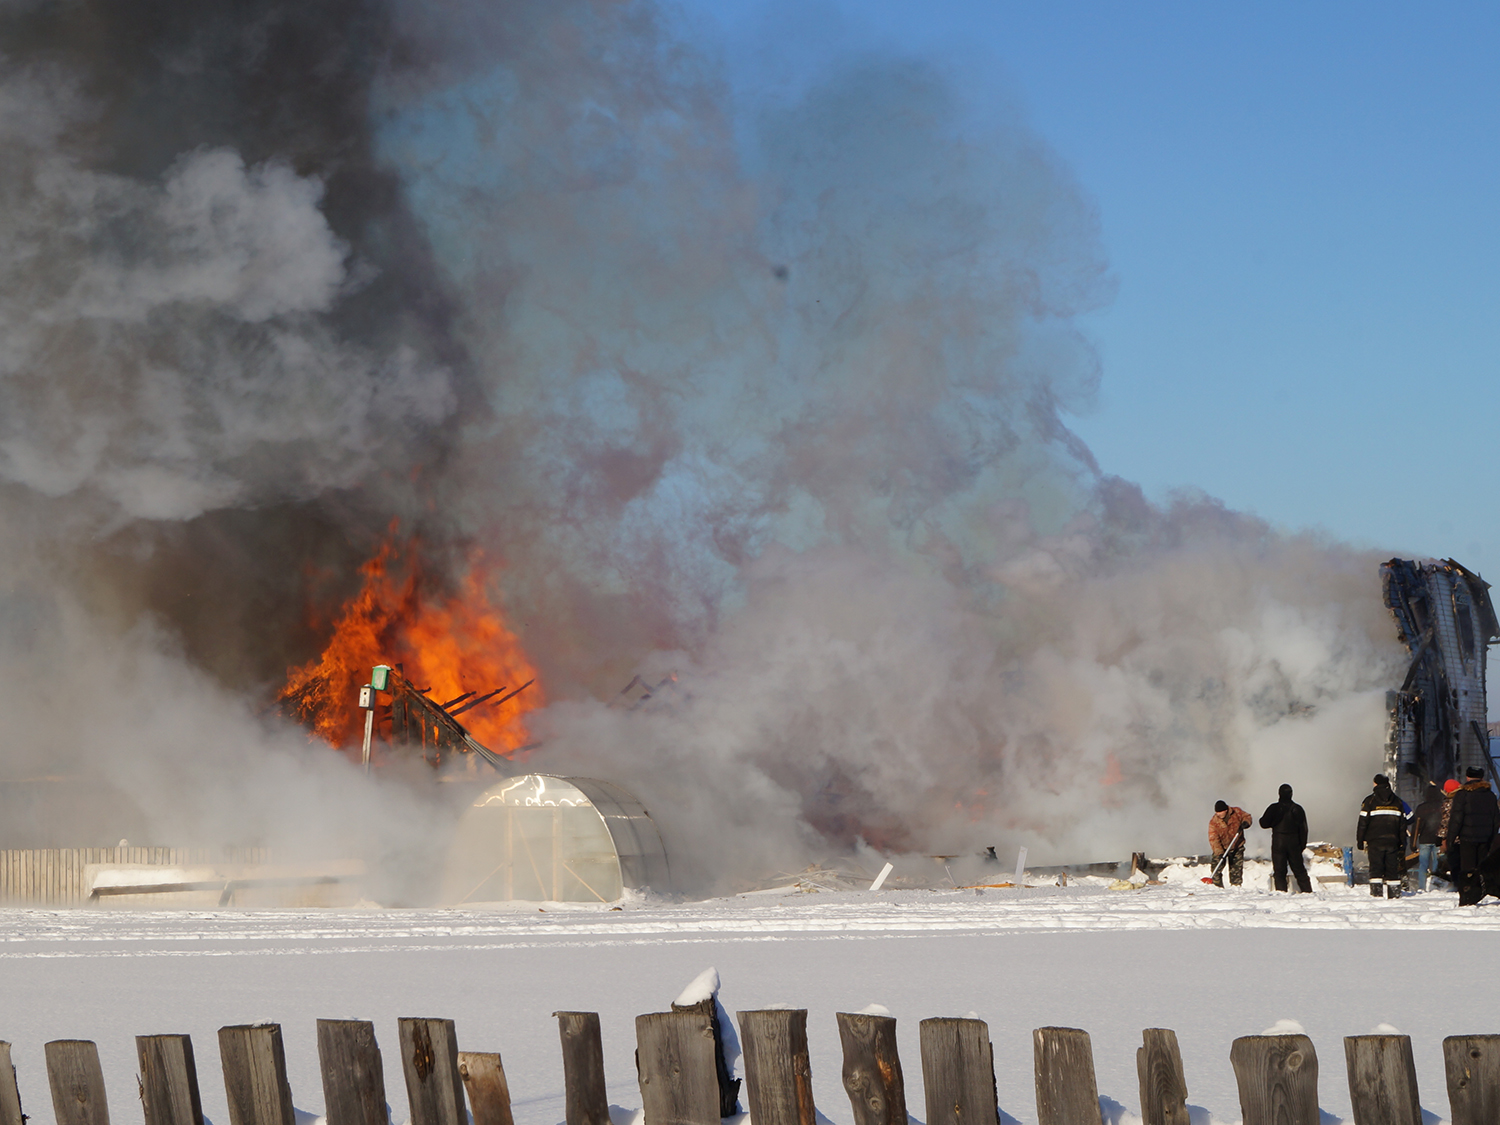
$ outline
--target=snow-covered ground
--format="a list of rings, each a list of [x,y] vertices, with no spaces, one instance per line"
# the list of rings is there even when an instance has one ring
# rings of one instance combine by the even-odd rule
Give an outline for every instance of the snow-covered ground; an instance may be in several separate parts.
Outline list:
[[[897,1015],[911,1114],[923,1117],[917,1025],[924,1016],[978,1013],[992,1029],[1001,1106],[1008,1120],[1034,1121],[1031,1030],[1049,1024],[1088,1029],[1109,1122],[1131,1122],[1139,1106],[1134,1054],[1146,1026],[1174,1027],[1181,1042],[1195,1123],[1240,1119],[1229,1055],[1231,1039],[1292,1019],[1304,1026],[1319,1050],[1321,1104],[1335,1118],[1350,1117],[1341,1038],[1390,1024],[1412,1035],[1424,1107],[1439,1119],[1448,1117],[1440,1043],[1446,1034],[1500,1031],[1494,970],[1500,905],[1460,908],[1449,892],[1375,901],[1364,888],[1321,885],[1314,896],[1277,895],[1258,887],[1218,890],[1187,878],[1161,885],[1110,891],[1103,880],[1062,888],[748,895],[699,903],[631,902],[622,909],[504,905],[488,909],[232,912],[0,911],[0,1037],[12,1041],[25,1109],[38,1124],[52,1120],[41,1047],[50,1038],[91,1038],[99,1043],[115,1122],[138,1121],[134,1035],[191,1032],[209,1119],[227,1122],[215,1033],[224,1024],[276,1020],[283,1028],[294,1100],[304,1111],[322,1112],[313,1021],[320,1017],[372,1019],[387,1054],[386,1071],[396,1122],[407,1117],[399,1063],[392,1049],[399,1015],[453,1017],[462,1048],[503,1053],[519,1125],[553,1125],[562,1119],[562,1076],[554,1010],[600,1011],[611,1101],[628,1108],[640,1105],[633,1067],[633,1016],[664,1009],[695,976],[712,965],[723,980],[720,998],[729,1011],[780,1003],[808,1008],[815,1092],[820,1110],[836,1123],[852,1119],[841,1083],[835,1012],[880,1003]]]

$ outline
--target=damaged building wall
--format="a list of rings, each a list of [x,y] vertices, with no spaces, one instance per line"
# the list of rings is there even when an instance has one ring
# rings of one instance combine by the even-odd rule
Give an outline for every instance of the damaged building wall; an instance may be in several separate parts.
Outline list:
[[[1486,670],[1488,645],[1500,638],[1500,629],[1485,581],[1453,560],[1416,562],[1394,558],[1381,567],[1385,601],[1395,617],[1411,658],[1402,687],[1387,694],[1390,722],[1385,768],[1403,797],[1413,804],[1424,782],[1460,777],[1468,767],[1492,768],[1487,725]]]

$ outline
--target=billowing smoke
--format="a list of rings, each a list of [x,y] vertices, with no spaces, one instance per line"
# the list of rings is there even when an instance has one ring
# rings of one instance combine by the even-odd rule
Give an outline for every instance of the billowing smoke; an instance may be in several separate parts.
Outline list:
[[[483,409],[464,355],[448,327],[452,305],[395,176],[374,157],[369,85],[394,48],[387,14],[370,5],[10,4],[0,7],[0,534],[0,696],[10,724],[3,742],[7,845],[290,843],[296,848],[406,854],[426,831],[426,795],[391,785],[356,790],[335,759],[258,714],[290,664],[317,651],[308,604],[341,599],[395,515],[417,530],[427,516],[422,473],[440,470],[457,411]]]
[[[611,777],[647,800],[689,888],[713,887],[860,847],[945,854],[1026,842],[1038,857],[1089,859],[1137,848],[1196,849],[1213,799],[1261,804],[1291,780],[1323,836],[1343,837],[1355,781],[1380,759],[1384,701],[1399,651],[1380,599],[1375,556],[1271,528],[1196,496],[1160,508],[1099,468],[1063,419],[1091,404],[1100,364],[1075,322],[1112,293],[1094,210],[1059,158],[1010,111],[977,112],[936,68],[912,59],[849,58],[774,105],[745,105],[720,81],[721,66],[649,4],[382,5],[347,2],[315,9],[173,5],[13,6],[0,14],[4,286],[0,288],[0,517],[7,527],[6,692],[84,692],[92,675],[138,702],[69,715],[68,752],[219,806],[224,770],[182,769],[187,746],[223,730],[210,759],[253,774],[262,793],[331,791],[293,734],[250,716],[288,666],[317,650],[308,604],[329,616],[392,517],[422,534],[438,561],[477,545],[504,564],[496,591],[548,685],[535,768]],[[676,681],[634,712],[607,703],[635,674]],[[269,820],[236,806],[224,832],[284,832]],[[367,826],[387,815],[370,801],[340,816]],[[65,750],[36,738],[25,767]],[[146,819],[171,826],[180,801]]]

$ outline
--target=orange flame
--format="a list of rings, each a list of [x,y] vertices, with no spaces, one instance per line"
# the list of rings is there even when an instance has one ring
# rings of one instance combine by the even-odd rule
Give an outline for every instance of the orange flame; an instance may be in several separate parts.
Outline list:
[[[424,577],[413,540],[398,548],[393,535],[361,569],[363,589],[342,608],[331,638],[318,660],[291,670],[278,699],[337,749],[351,746],[363,736],[363,714],[356,705],[359,686],[368,682],[372,667],[379,664],[402,665],[406,678],[440,704],[470,691],[483,694],[501,686],[511,691],[537,676],[517,637],[511,632],[486,592],[493,569],[482,557],[474,557],[456,595],[424,596]],[[526,744],[529,737],[521,716],[543,704],[541,688],[535,683],[500,708],[482,703],[459,719],[475,738],[496,753],[508,755]]]

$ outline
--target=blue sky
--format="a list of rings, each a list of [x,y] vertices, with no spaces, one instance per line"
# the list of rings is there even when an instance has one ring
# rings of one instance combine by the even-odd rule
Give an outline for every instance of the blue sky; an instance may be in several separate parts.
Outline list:
[[[1500,65],[1500,7],[1330,3],[1308,6],[848,2],[792,5],[740,0],[694,0],[685,10],[706,34],[722,41],[732,82],[759,97],[795,86],[836,56],[868,50],[898,50],[941,61],[976,105],[1013,104],[1066,161],[1097,205],[1119,290],[1113,304],[1084,323],[1103,357],[1104,383],[1097,410],[1073,421],[1106,470],[1139,482],[1158,500],[1177,488],[1197,488],[1288,529],[1319,528],[1339,538],[1404,555],[1453,556],[1500,582],[1500,506],[1493,488],[1500,351]]]

